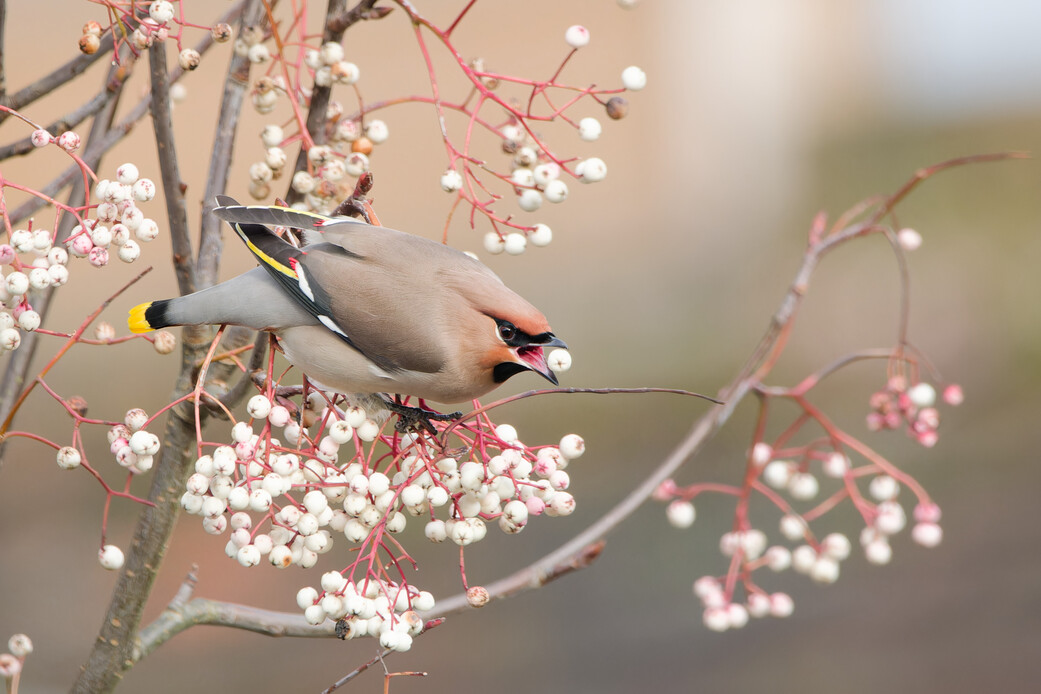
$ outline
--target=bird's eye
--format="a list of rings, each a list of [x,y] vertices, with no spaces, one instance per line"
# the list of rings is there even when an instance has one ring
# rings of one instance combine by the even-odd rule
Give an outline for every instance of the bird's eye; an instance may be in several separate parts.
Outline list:
[[[498,331],[500,336],[504,341],[508,342],[516,336],[517,331],[514,325],[506,321],[502,321],[499,325]]]

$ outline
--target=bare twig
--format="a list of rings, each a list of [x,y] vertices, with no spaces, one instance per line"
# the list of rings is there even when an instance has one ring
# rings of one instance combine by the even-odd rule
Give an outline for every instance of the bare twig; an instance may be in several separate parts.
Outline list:
[[[156,42],[149,50],[149,60],[151,84],[151,108],[155,138],[167,211],[167,219],[171,234],[173,250],[173,264],[181,295],[193,293],[196,287],[191,242],[188,226],[184,195],[185,187],[181,180],[177,157],[170,110],[169,89],[165,42]]]
[[[358,21],[380,19],[389,14],[392,8],[375,8],[376,0],[361,0],[357,5],[348,11],[345,6],[340,14],[328,16],[327,26],[331,32],[343,34],[349,28]]]
[[[95,62],[100,59],[108,56],[113,47],[113,39],[111,33],[107,33],[101,40],[99,49],[93,55],[80,55],[72,59],[46,76],[33,82],[17,92],[6,96],[0,100],[2,104],[16,110],[23,108],[37,99],[50,93],[80,75]],[[0,122],[6,119],[7,114],[0,114]]]
[[[87,118],[94,115],[104,108],[113,96],[113,92],[103,91],[95,95],[90,100],[53,122],[45,128],[51,135],[56,136],[67,130],[72,129]],[[35,151],[36,147],[32,144],[31,137],[26,137],[15,142],[0,148],[0,161],[16,156],[23,156]]]
[[[86,161],[99,160],[102,155],[122,140],[149,111],[151,97],[145,96],[135,105],[119,123],[111,127],[98,141],[88,145],[82,158]],[[54,197],[80,175],[79,165],[73,164],[39,191],[50,197]],[[9,213],[13,224],[17,223],[27,218],[46,205],[46,201],[38,197],[33,197]],[[206,32],[195,48],[201,55],[209,50],[214,41],[210,33]],[[232,21],[240,15],[242,5],[238,3],[228,10],[219,21]],[[182,77],[184,72],[179,66],[170,71],[169,83],[174,83]],[[119,81],[123,80],[128,76],[123,70]],[[113,66],[118,70],[120,66]]]
[[[809,280],[821,257],[837,245],[867,233],[920,181],[952,166],[1008,158],[1008,154],[956,159],[919,172],[864,222],[835,232],[808,249],[793,281],[770,322],[770,326],[753,351],[753,358],[748,361],[729,385],[720,391],[720,399],[725,402],[697,420],[689,433],[644,482],[586,530],[543,558],[505,578],[484,586],[491,597],[499,599],[544,586],[556,578],[589,565],[604,548],[604,537],[635,511],[667,479],[692,456],[725,424],[744,397],[758,386],[762,365],[770,361],[783,332],[790,327],[808,287]],[[169,618],[175,623],[156,627],[156,632],[149,631],[148,653],[160,644],[159,634],[168,634],[163,640],[196,623],[217,624],[273,635],[288,635],[296,629],[301,636],[328,636],[334,631],[332,625],[303,630],[304,620],[300,614],[264,611],[225,604],[215,605],[206,601],[187,617]],[[442,616],[470,608],[464,593],[438,601],[437,613]],[[347,682],[373,663],[369,662],[341,681]],[[205,618],[195,619],[199,613],[206,613]]]
[[[808,288],[810,278],[821,257],[841,243],[870,232],[921,182],[941,171],[966,164],[1018,158],[1016,154],[997,154],[955,159],[919,171],[862,223],[857,224],[829,236],[810,247],[807,251],[793,281],[770,322],[770,326],[753,351],[753,355],[730,384],[719,393],[725,404],[712,410],[697,421],[691,431],[648,478],[613,508],[584,531],[553,552],[510,576],[485,586],[492,598],[506,597],[542,586],[554,577],[560,566],[576,560],[627,518],[711,438],[728,420],[737,406],[765,375],[763,367],[774,363],[776,351],[793,325],[795,316]],[[469,608],[464,592],[438,602],[437,614],[445,615]]]
[[[235,137],[238,130],[239,119],[249,84],[249,73],[250,63],[247,56],[233,55],[228,66],[203,198],[200,232],[199,253],[195,261],[196,283],[198,289],[209,287],[216,282],[223,246],[219,219],[212,214],[216,196],[225,193],[231,164]],[[250,0],[236,5],[241,13],[241,27],[260,25],[266,19],[262,0]]]
[[[335,636],[334,623],[328,621],[317,627],[307,623],[301,614],[294,614],[265,610],[247,605],[198,598],[194,598],[178,606],[172,602],[155,621],[141,629],[131,656],[134,662],[141,660],[167,641],[188,628],[199,625],[224,626],[249,631],[267,636],[280,637],[328,638]]]
[[[168,609],[175,610],[181,609],[192,597],[198,582],[198,564],[193,564],[177,592],[168,605]]]
[[[394,652],[390,649],[386,649],[376,653],[378,654],[354,670],[344,676],[322,691],[322,694],[329,694],[348,683],[352,680],[377,663],[381,663]],[[435,619],[429,621],[425,624],[420,636],[425,634],[444,623],[445,619]],[[399,673],[402,674],[415,674],[424,675],[427,673]]]
[[[6,0],[0,0],[0,104],[6,99],[6,53],[5,49],[6,21],[7,9],[6,4]]]
[[[113,66],[106,75],[102,92],[111,95],[103,109],[95,118],[88,134],[86,151],[82,158],[86,165],[92,169],[96,169],[105,150],[94,145],[107,136],[121,96],[127,73],[125,66]],[[0,382],[0,418],[9,419],[13,413],[12,406],[26,379],[39,339],[38,335],[33,332],[25,334],[19,349],[12,353],[5,368],[3,378]],[[85,184],[78,163],[70,167],[72,188],[67,199],[70,205],[79,205],[86,195]],[[43,320],[47,317],[54,288],[49,288],[31,295],[31,303]],[[63,215],[56,236],[56,243],[67,239],[75,223],[73,215]],[[4,445],[0,442],[0,461],[2,461]]]
[[[306,128],[314,144],[325,143],[325,123],[328,106],[331,95],[331,86],[315,86],[311,96],[306,124]],[[323,38],[323,43],[332,42],[338,43],[342,41],[346,26],[341,29],[333,22],[347,11],[347,0],[329,0],[327,8]],[[292,171],[306,170],[308,161],[306,148],[302,147]],[[286,201],[290,204],[298,202],[303,196],[290,185],[285,197]],[[371,7],[377,0],[363,0],[358,6],[365,5]]]
[[[249,363],[246,371],[225,395],[220,398],[220,403],[226,407],[232,407],[239,403],[246,394],[250,391],[253,384],[252,374],[262,368],[268,342],[270,338],[270,333],[259,330],[256,334]]]
[[[160,566],[180,509],[179,500],[187,477],[194,470],[195,412],[191,402],[181,402],[169,410],[160,457],[154,468],[149,500],[155,505],[146,507],[141,513],[111,600],[93,648],[71,691],[89,693],[111,691],[134,662],[135,643],[144,607]],[[182,347],[182,359],[178,379],[174,389],[174,401],[194,389],[195,362],[208,350],[210,341],[198,330],[186,329]]]

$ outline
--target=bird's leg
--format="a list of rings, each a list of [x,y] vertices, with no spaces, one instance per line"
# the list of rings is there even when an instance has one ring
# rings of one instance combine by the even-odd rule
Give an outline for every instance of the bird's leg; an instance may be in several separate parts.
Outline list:
[[[443,414],[422,408],[403,405],[384,397],[384,403],[388,410],[398,415],[398,420],[395,425],[395,429],[400,432],[416,431],[422,429],[435,436],[438,432],[430,421],[439,421],[443,422],[456,420],[462,417],[463,412],[456,412],[448,414]]]

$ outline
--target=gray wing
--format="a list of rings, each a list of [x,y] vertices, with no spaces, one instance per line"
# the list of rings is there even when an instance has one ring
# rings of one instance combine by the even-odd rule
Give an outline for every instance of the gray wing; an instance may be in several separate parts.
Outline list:
[[[329,228],[355,225],[368,226],[365,222],[347,217],[331,217],[307,211],[284,207],[259,205],[255,206],[241,205],[229,196],[217,196],[216,201],[219,206],[212,210],[217,217],[232,224],[239,223],[248,223],[272,226],[283,226],[308,231],[323,232]]]

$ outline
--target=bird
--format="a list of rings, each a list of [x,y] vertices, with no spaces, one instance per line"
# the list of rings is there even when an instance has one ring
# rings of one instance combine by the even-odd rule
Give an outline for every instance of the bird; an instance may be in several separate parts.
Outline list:
[[[557,386],[559,380],[547,364],[545,349],[568,346],[554,334],[544,314],[508,287],[489,268],[471,256],[430,239],[346,217],[332,217],[287,207],[268,205],[241,205],[228,196],[217,196],[214,214],[231,226],[257,260],[260,266],[221,283],[186,296],[141,303],[130,310],[127,324],[134,334],[172,326],[232,324],[273,333],[288,361],[325,389],[343,393],[409,396],[449,404],[478,399],[518,373],[533,371]],[[299,248],[274,232],[275,225],[300,230],[305,243]]]

